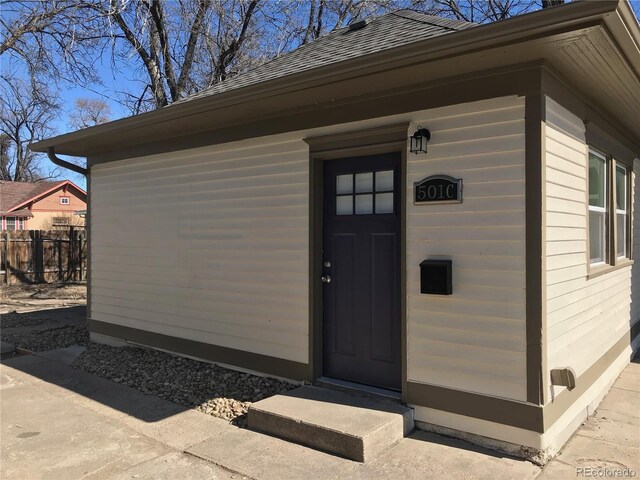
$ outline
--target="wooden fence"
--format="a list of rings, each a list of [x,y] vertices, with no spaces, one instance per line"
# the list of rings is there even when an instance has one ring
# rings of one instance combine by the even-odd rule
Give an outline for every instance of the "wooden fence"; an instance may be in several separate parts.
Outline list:
[[[87,265],[87,247],[86,232],[80,227],[68,227],[70,229],[46,231],[40,230],[18,231],[3,231],[0,238],[0,284],[5,285],[20,283],[44,283],[64,281],[81,281],[86,280]]]

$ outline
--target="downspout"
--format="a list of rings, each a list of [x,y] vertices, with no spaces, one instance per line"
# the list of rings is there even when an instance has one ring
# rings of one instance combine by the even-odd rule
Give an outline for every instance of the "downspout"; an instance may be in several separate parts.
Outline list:
[[[51,162],[59,166],[73,171],[86,177],[88,172],[87,173],[87,169],[74,164],[64,160],[56,156],[54,147],[47,147],[47,153],[48,157]]]
[[[92,293],[91,270],[91,249],[90,206],[90,198],[88,169],[79,166],[64,160],[56,156],[54,147],[47,147],[47,155],[50,161],[56,165],[75,172],[84,176],[87,178],[87,200],[86,205],[87,213],[85,217],[85,226],[87,234],[87,266],[86,270],[87,292],[87,304],[86,319],[91,319],[92,300],[91,291]]]

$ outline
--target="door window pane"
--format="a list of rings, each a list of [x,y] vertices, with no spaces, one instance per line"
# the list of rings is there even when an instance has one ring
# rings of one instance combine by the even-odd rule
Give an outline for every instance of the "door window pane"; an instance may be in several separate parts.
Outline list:
[[[341,194],[347,194],[353,192],[353,175],[350,174],[346,175],[338,175],[336,178],[336,193]]]
[[[336,196],[336,215],[353,215],[353,198],[350,194],[346,196]]]
[[[386,214],[394,212],[394,170],[384,170],[384,171],[337,175],[336,180],[336,215],[351,215]],[[374,191],[375,193],[375,203],[374,207]]]
[[[376,184],[375,188],[377,192],[384,191],[393,191],[393,169],[388,171],[382,171],[376,172],[375,176]]]
[[[375,213],[377,214],[394,213],[394,204],[393,200],[394,194],[392,193],[384,193],[380,194],[376,194]]]
[[[368,172],[366,173],[360,173],[356,174],[355,179],[355,192],[360,193],[373,192],[373,172]]]
[[[355,210],[356,214],[373,214],[373,194],[368,194],[366,195],[356,195]]]
[[[590,151],[589,156],[589,205],[602,208],[605,208],[606,204],[606,160],[602,157]]]

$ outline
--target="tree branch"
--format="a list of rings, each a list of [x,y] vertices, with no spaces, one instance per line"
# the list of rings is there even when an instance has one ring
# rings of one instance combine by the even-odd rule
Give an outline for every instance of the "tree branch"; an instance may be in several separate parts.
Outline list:
[[[227,74],[227,68],[234,59],[245,39],[247,30],[252,18],[253,13],[256,7],[258,0],[251,0],[243,16],[242,25],[241,30],[237,38],[232,41],[226,49],[221,52],[218,61],[216,76],[217,81],[221,81],[225,79]]]
[[[147,51],[129,27],[119,10],[116,4],[116,0],[110,0],[112,9],[107,14],[113,18],[132,47],[136,50],[144,64],[150,79],[155,100],[158,108],[168,105],[167,98],[164,89],[159,71],[159,67],[152,54]]]
[[[198,10],[191,28],[183,63],[178,81],[176,87],[176,97],[172,100],[177,100],[183,93],[188,79],[191,72],[194,60],[195,52],[199,37],[202,31],[205,18],[207,13],[211,6],[211,0],[199,0]]]

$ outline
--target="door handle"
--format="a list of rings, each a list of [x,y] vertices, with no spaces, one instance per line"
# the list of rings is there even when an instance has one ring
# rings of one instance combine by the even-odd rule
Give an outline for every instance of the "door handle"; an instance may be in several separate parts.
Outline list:
[[[324,283],[330,283],[331,281],[331,276],[327,275],[321,277],[321,281]]]

